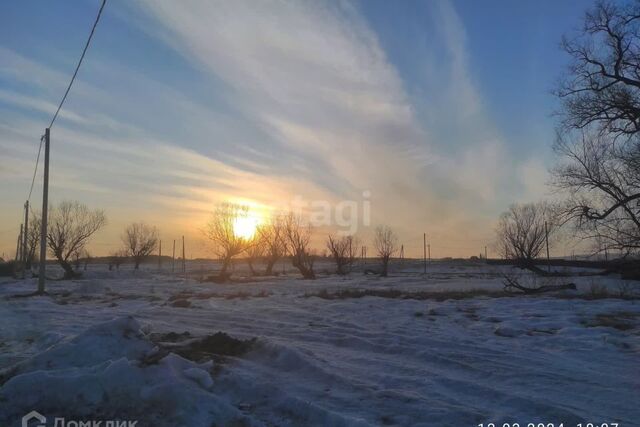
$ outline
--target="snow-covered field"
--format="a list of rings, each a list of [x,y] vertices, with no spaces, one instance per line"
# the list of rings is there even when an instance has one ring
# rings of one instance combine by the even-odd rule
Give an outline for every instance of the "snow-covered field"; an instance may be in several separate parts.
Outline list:
[[[419,275],[420,264],[395,269],[393,277],[383,278],[357,273],[345,278],[325,275],[314,281],[302,281],[293,274],[230,284],[204,283],[150,270],[109,272],[101,265],[92,266],[82,280],[48,282],[49,296],[18,298],[14,296],[35,290],[35,280],[4,279],[0,285],[0,426],[20,425],[21,417],[34,409],[46,416],[50,426],[56,417],[72,420],[138,420],[137,426],[315,425],[328,426],[372,425],[475,426],[480,423],[541,422],[574,426],[579,422],[619,422],[621,426],[640,426],[640,302],[616,298],[596,299],[560,297],[553,295],[505,297],[482,296],[443,300],[422,292],[502,290],[501,270],[479,264],[432,263],[426,276]],[[605,286],[611,294],[637,292],[638,283],[596,276],[562,278],[578,284],[578,291],[566,291],[564,295],[589,294]],[[354,289],[379,291],[376,296],[336,298],[335,292]],[[404,290],[399,296],[386,290]]]

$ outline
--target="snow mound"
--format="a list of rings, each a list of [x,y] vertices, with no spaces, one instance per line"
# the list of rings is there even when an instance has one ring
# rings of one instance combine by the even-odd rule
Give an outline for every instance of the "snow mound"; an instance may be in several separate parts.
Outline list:
[[[28,412],[35,410],[49,417],[60,416],[70,419],[117,419],[140,420],[157,426],[229,424],[240,422],[244,425],[255,425],[252,421],[220,396],[213,394],[210,390],[214,383],[210,373],[213,363],[197,364],[172,353],[154,363],[144,361],[157,350],[134,318],[124,317],[94,326],[69,341],[61,343],[23,362],[3,375],[5,381],[0,390],[0,425],[14,425]]]
[[[25,361],[17,366],[17,372],[71,368],[90,367],[106,361],[124,358],[132,360],[140,359],[153,348],[153,344],[145,339],[145,335],[137,321],[131,315],[92,326],[83,333],[69,341],[60,343],[41,353]]]

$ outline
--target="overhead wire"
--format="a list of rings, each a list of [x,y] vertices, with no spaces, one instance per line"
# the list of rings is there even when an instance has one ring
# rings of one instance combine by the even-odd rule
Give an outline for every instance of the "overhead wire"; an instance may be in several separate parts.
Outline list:
[[[49,124],[48,128],[51,129],[57,118],[65,102],[78,73],[92,39],[106,3],[106,0],[102,0],[101,4],[89,35],[83,49],[80,57],[70,81],[58,106]],[[44,134],[40,139],[40,142],[33,173],[32,180],[29,190],[27,201],[30,201],[34,186],[41,154],[44,138]]]
[[[106,3],[106,0],[102,0],[102,2],[82,52],[71,79],[57,108],[52,118],[48,127],[50,130],[58,116],[74,82],[87,51],[92,39]],[[27,201],[30,201],[34,186],[40,157],[42,149],[42,145],[45,137],[41,136],[33,175],[27,199]]]
[[[86,53],[91,41],[97,25],[100,19],[103,10],[107,0],[103,0],[99,10],[81,55],[70,82],[67,88],[49,125],[48,128],[52,127],[64,103],[73,84]]]
[[[31,184],[27,199],[27,201],[31,201],[30,200],[34,186],[36,176],[39,162],[40,154],[41,154],[42,146],[44,140],[44,136],[43,135],[40,139],[39,149],[38,152],[35,164],[34,171]]]

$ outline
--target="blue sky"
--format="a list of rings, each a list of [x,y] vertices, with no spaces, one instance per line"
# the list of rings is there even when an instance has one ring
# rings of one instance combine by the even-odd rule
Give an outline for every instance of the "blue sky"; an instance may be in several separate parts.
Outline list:
[[[158,225],[167,240],[185,233],[194,243],[193,256],[205,252],[198,231],[215,204],[229,199],[260,206],[280,205],[298,195],[308,200],[360,200],[363,191],[371,191],[372,223],[388,223],[397,230],[409,253],[419,250],[421,232],[428,232],[436,256],[476,254],[491,241],[494,219],[513,201],[533,201],[547,196],[546,171],[552,164],[554,98],[550,93],[567,60],[558,47],[561,37],[578,27],[589,1],[406,1],[278,2],[140,1],[109,0],[82,70],[52,134],[52,200],[77,199],[106,211],[110,224],[94,241],[91,251],[101,255],[117,247],[119,232],[127,222],[141,219]],[[1,2],[0,8],[0,131],[2,198],[0,246],[4,252],[11,252],[21,207],[28,189],[39,138],[65,88],[100,3],[88,0],[80,2]],[[33,198],[36,202],[41,194],[37,186]]]

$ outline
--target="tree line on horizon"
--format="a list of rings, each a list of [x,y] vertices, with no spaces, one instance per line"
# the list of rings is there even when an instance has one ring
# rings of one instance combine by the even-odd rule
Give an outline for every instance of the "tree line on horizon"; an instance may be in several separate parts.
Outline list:
[[[315,279],[314,263],[318,256],[311,246],[313,228],[300,216],[292,212],[277,214],[264,223],[257,226],[253,237],[248,239],[237,235],[234,231],[234,224],[237,218],[247,215],[247,207],[225,204],[217,208],[203,231],[204,235],[213,243],[215,252],[222,262],[219,280],[228,280],[228,268],[233,258],[244,254],[252,275],[257,274],[254,264],[259,259],[263,259],[266,265],[263,274],[268,275],[273,274],[273,268],[277,261],[285,257],[289,257],[293,265],[305,279]],[[348,274],[357,258],[361,243],[360,239],[354,235],[327,234],[325,242],[328,255],[336,265],[336,273],[340,275]],[[397,251],[398,239],[394,232],[387,226],[377,226],[374,235],[374,245],[377,256],[380,260],[380,275],[387,276],[390,257]]]
[[[290,213],[277,214],[264,223],[257,226],[254,234],[250,239],[237,234],[234,228],[236,220],[248,215],[248,207],[239,205],[223,204],[215,209],[206,225],[201,231],[212,244],[213,253],[218,257],[222,264],[216,280],[225,281],[231,278],[228,269],[233,259],[243,255],[252,275],[274,275],[274,266],[280,259],[288,258],[304,279],[315,279],[314,261],[318,258],[316,251],[311,248],[312,228],[301,216]],[[46,241],[49,253],[64,272],[63,279],[78,277],[81,258],[86,266],[91,257],[86,248],[93,235],[107,224],[106,216],[102,210],[92,210],[77,201],[64,201],[50,208]],[[121,236],[122,246],[107,257],[110,271],[114,266],[117,270],[125,260],[131,260],[136,271],[142,262],[158,249],[159,233],[157,228],[142,222],[135,222],[128,225]],[[328,234],[326,240],[327,253],[336,265],[336,273],[342,275],[349,273],[357,257],[360,241],[355,235]],[[374,245],[381,262],[380,274],[386,277],[390,260],[398,248],[398,238],[388,226],[380,226],[375,229]],[[36,254],[40,241],[40,218],[38,212],[32,212],[27,235],[27,257],[24,268],[29,271],[37,260]],[[260,274],[257,270],[257,260],[264,261],[265,269]]]

